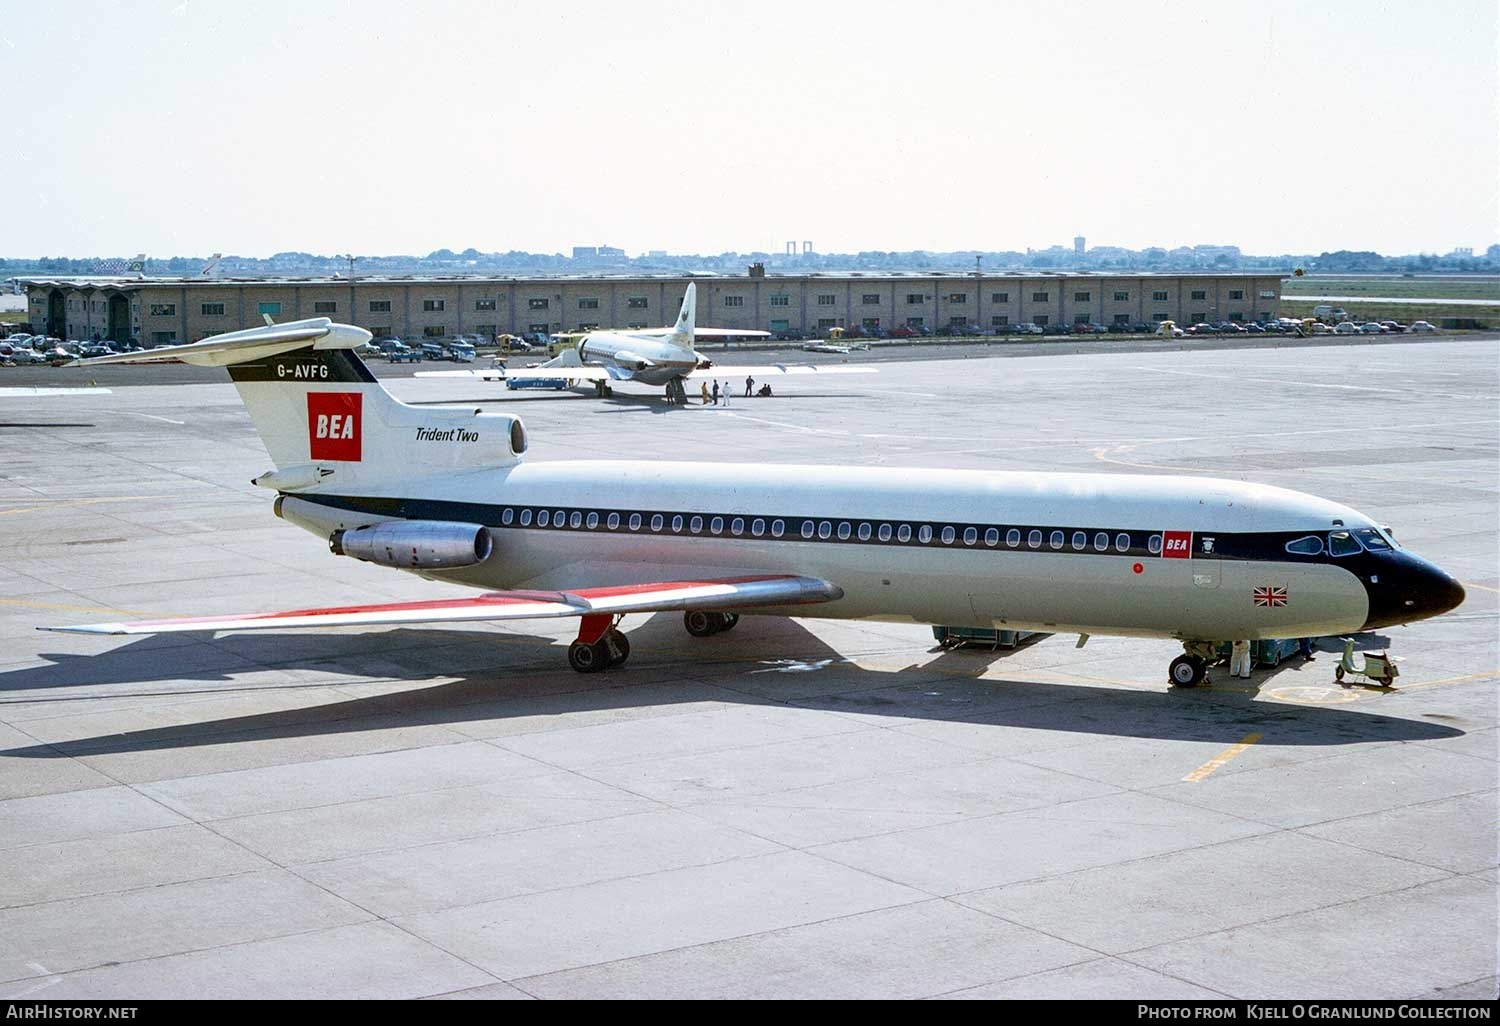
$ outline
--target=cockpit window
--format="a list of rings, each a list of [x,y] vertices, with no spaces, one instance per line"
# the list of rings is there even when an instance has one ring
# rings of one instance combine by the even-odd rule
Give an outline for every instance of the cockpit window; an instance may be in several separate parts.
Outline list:
[[[1348,531],[1336,531],[1330,533],[1328,537],[1329,553],[1335,557],[1341,557],[1359,553],[1363,550],[1359,541]]]
[[[1319,536],[1308,536],[1288,543],[1285,547],[1287,552],[1297,554],[1313,556],[1320,554],[1323,550],[1323,539]]]
[[[1373,528],[1357,529],[1352,533],[1365,548],[1372,551],[1387,550],[1390,546],[1377,530]]]

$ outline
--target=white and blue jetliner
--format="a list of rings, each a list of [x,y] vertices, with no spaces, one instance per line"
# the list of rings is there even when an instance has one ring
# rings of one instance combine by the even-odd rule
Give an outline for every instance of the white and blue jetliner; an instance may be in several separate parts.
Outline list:
[[[94,360],[89,363],[172,359],[227,368],[276,467],[255,481],[276,493],[275,514],[327,540],[332,552],[476,590],[443,599],[50,628],[108,635],[572,617],[580,624],[567,656],[573,669],[592,673],[625,662],[630,644],[617,625],[624,614],[679,610],[690,633],[706,636],[733,627],[741,614],[798,615],[1177,639],[1185,647],[1168,672],[1176,685],[1199,684],[1213,647],[1222,640],[1325,636],[1385,627],[1439,615],[1464,601],[1464,588],[1450,574],[1403,548],[1372,518],[1337,502],[1266,485],[1204,478],[672,462],[664,459],[527,461],[527,435],[519,417],[469,408],[410,406],[391,397],[352,351],[371,337],[362,329],[318,319],[237,332],[193,344]]]

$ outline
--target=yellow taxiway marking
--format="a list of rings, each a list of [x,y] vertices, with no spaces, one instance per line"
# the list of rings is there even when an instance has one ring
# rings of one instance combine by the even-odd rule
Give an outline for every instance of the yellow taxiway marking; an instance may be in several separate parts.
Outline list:
[[[1500,668],[1484,672],[1398,686],[1392,689],[1397,692],[1406,692],[1415,689],[1471,681],[1489,679],[1500,679]]]
[[[1470,582],[1461,582],[1465,588],[1475,588],[1495,593],[1500,593],[1500,588],[1492,587]]]
[[[1254,744],[1262,739],[1263,735],[1258,733],[1252,733],[1247,735],[1238,743],[1230,747],[1183,778],[1184,782],[1200,782],[1247,750]]]
[[[26,513],[48,512],[61,508],[130,501],[140,501],[152,498],[151,496],[117,496],[75,500],[54,500],[42,498],[31,500],[21,500],[35,503],[35,505],[0,509],[0,515],[10,515]]]
[[[74,612],[93,613],[121,614],[144,617],[157,615],[148,612],[102,607],[89,607],[65,604],[48,603],[28,600],[0,598],[0,605]]]

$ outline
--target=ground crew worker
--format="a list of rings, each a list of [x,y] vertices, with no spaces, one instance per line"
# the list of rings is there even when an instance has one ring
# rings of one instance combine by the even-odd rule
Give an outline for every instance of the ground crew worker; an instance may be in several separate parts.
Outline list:
[[[712,401],[714,405],[719,405],[720,387],[718,381],[715,379],[713,383],[712,394]]]
[[[754,381],[753,376],[748,376],[745,380],[745,388],[744,397],[752,397],[753,393]]]
[[[709,405],[710,399],[707,383],[705,382],[700,382],[700,386],[702,401],[702,405]]]
[[[1250,642],[1246,640],[1237,640],[1233,642],[1229,670],[1230,676],[1248,680],[1251,675],[1251,665]]]

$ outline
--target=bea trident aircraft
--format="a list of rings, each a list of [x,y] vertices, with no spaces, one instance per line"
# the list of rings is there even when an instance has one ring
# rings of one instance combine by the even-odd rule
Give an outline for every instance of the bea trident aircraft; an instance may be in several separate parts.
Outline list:
[[[683,379],[694,376],[714,376],[713,364],[695,350],[695,337],[768,337],[765,331],[696,327],[696,284],[689,282],[676,325],[667,328],[594,331],[584,333],[577,346],[563,351],[557,358],[536,367],[514,370],[419,372],[418,377],[476,377],[486,380],[507,380],[527,381],[541,379],[594,382],[598,395],[603,395],[608,381],[632,380],[665,388],[668,399],[678,404],[687,401]],[[737,375],[760,376],[875,373],[872,368],[826,367],[803,364],[778,364],[765,366],[736,366],[725,369]]]
[[[574,617],[580,625],[567,657],[575,671],[599,671],[625,662],[630,644],[617,625],[623,614],[680,610],[689,633],[704,637],[733,627],[741,614],[798,615],[1178,639],[1186,650],[1169,667],[1169,680],[1183,687],[1199,683],[1215,643],[1225,640],[1325,636],[1400,624],[1444,613],[1464,600],[1462,585],[1438,567],[1402,549],[1385,529],[1352,508],[1302,493],[1263,485],[1203,478],[636,461],[526,461],[527,433],[518,417],[469,408],[413,407],[391,397],[354,353],[370,333],[323,318],[252,329],[187,345],[100,358],[89,363],[170,360],[227,367],[276,467],[254,482],[275,491],[275,514],[327,540],[332,552],[481,591],[445,599],[52,628],[85,633],[129,634]]]

